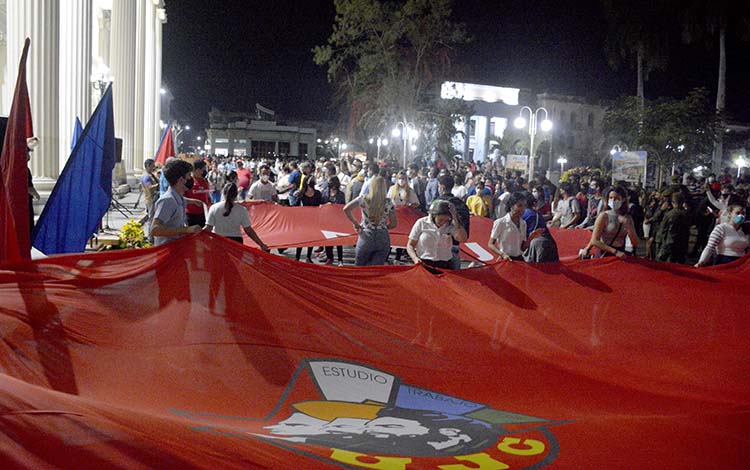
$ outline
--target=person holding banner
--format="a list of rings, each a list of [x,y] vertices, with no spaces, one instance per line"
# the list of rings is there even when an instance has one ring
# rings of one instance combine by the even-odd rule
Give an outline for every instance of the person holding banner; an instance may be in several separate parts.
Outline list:
[[[187,191],[193,187],[192,164],[182,160],[175,159],[166,163],[163,174],[170,186],[168,190],[155,202],[154,216],[151,233],[154,238],[154,245],[158,246],[167,243],[183,236],[201,231],[203,227],[196,225],[186,227],[186,206],[187,202],[184,196]]]
[[[716,265],[728,263],[737,259],[745,255],[750,247],[750,239],[746,233],[741,229],[746,220],[746,210],[743,204],[734,201],[728,207],[728,217],[729,221],[716,225],[711,233],[707,244],[702,253],[698,262],[694,267],[702,267],[708,265],[711,260]]]
[[[460,242],[465,242],[468,238],[465,229],[460,223],[457,215],[455,206],[448,201],[439,199],[434,199],[431,204],[428,211],[429,215],[417,220],[411,230],[406,250],[408,254],[415,264],[423,263],[427,266],[442,269],[453,269],[453,262],[452,243],[454,238]]]
[[[609,189],[605,194],[607,195],[605,210],[599,214],[594,225],[594,229],[589,244],[581,252],[582,257],[588,257],[591,249],[595,247],[599,249],[604,257],[609,256],[615,256],[622,258],[629,254],[634,254],[637,248],[638,238],[632,218],[628,213],[628,195],[624,188],[617,186]],[[626,236],[630,239],[634,251],[628,254],[625,250]]]
[[[386,196],[387,189],[385,180],[382,176],[376,175],[369,180],[369,187],[367,194],[357,197],[344,206],[343,211],[354,227],[359,236],[355,250],[356,266],[384,265],[390,252],[390,236],[388,230],[397,227],[397,220],[393,204]],[[356,207],[360,207],[362,215],[361,223],[354,219],[352,212]]]
[[[251,226],[251,222],[248,211],[244,206],[236,204],[235,201],[239,192],[238,187],[233,183],[227,183],[222,190],[222,201],[211,206],[209,212],[205,230],[223,236],[239,243],[244,243],[241,234],[241,228],[263,251],[270,252],[268,248],[258,236]]]

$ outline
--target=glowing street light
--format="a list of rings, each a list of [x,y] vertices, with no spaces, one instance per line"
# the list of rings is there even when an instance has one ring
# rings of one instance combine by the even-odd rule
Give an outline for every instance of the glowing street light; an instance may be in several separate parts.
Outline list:
[[[740,177],[741,169],[750,166],[750,162],[749,161],[745,159],[744,155],[740,155],[735,161],[735,165],[737,166],[737,175],[738,179]]]
[[[385,138],[378,137],[376,142],[377,144],[377,159],[381,158],[380,157],[380,150],[381,146],[387,146],[388,144],[388,140],[389,139]]]
[[[524,117],[524,110],[527,110],[529,114],[528,125],[528,133],[530,138],[529,153],[529,159],[528,176],[530,181],[534,176],[534,142],[537,131],[537,124],[540,110],[544,112],[545,119],[540,122],[540,129],[544,132],[549,132],[553,126],[552,122],[548,118],[548,112],[545,107],[540,107],[533,111],[529,106],[525,106],[520,109],[520,114],[514,121],[514,126],[518,129],[522,129],[527,127],[527,121]]]
[[[415,124],[407,121],[398,121],[395,128],[391,132],[392,136],[396,138],[401,137],[403,141],[403,168],[406,168],[407,158],[407,150],[409,148],[409,140],[415,141],[418,138],[419,134]]]
[[[561,178],[564,171],[564,165],[569,161],[564,157],[560,157],[559,159],[558,157],[557,163],[559,163],[561,167]]]

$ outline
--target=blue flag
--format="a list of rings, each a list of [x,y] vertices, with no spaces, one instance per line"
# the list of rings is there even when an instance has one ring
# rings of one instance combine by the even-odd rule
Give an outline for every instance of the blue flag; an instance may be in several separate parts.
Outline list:
[[[116,150],[112,104],[112,90],[110,85],[103,96],[87,125],[81,134],[57,182],[32,234],[32,246],[46,254],[83,252],[87,242],[98,226],[109,207],[111,196],[112,174],[115,163]]]
[[[75,120],[73,133],[71,145],[71,152],[75,147],[77,142],[81,135],[83,131],[83,127],[79,117],[76,117]]]

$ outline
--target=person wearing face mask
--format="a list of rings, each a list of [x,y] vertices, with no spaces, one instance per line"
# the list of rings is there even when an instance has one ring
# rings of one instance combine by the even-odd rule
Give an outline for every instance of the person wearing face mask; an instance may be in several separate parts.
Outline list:
[[[187,226],[197,225],[203,228],[206,219],[204,207],[210,206],[210,185],[208,181],[205,177],[206,173],[206,163],[202,160],[196,160],[193,164],[193,178],[194,184],[185,194],[186,201],[190,202],[186,206]],[[200,201],[200,204],[190,203],[195,200]]]
[[[605,210],[599,214],[594,225],[594,229],[589,244],[580,252],[582,257],[588,257],[590,252],[591,248],[598,248],[603,256],[616,256],[622,258],[626,256],[625,245],[625,238],[629,237],[635,254],[638,241],[638,237],[634,227],[632,217],[628,214],[627,193],[623,187],[612,187],[605,193],[607,196]]]
[[[419,200],[416,192],[410,187],[406,172],[402,170],[396,174],[395,184],[392,185],[388,193],[388,197],[392,202],[394,206],[409,206],[415,208],[419,207]]]
[[[495,220],[493,226],[488,244],[489,249],[498,255],[497,261],[506,260],[519,261],[523,260],[522,254],[528,247],[529,243],[544,232],[544,229],[537,229],[527,236],[527,227],[526,223],[522,217],[527,207],[527,196],[520,192],[513,192],[508,201],[507,213],[503,218]]]
[[[446,200],[435,199],[430,205],[427,216],[417,220],[410,231],[408,244],[406,249],[409,256],[416,265],[422,263],[429,267],[444,269],[453,269],[452,257],[453,259],[452,246],[454,237],[458,242],[465,242],[468,238],[465,230],[458,220],[455,206]]]
[[[744,205],[732,201],[728,209],[729,221],[717,225],[710,234],[708,242],[702,253],[698,262],[694,267],[700,267],[708,265],[713,260],[714,265],[724,264],[735,260],[745,255],[750,247],[750,239],[746,233],[741,228],[746,220],[746,210]]]
[[[589,183],[589,194],[587,195],[586,210],[586,217],[576,228],[586,229],[593,226],[601,209],[602,203],[602,186],[600,181],[596,179],[592,179]]]
[[[252,184],[249,191],[249,196],[251,200],[271,202],[274,202],[277,198],[276,188],[274,184],[270,182],[270,167],[264,165],[259,168],[259,180]]]
[[[410,187],[406,172],[402,170],[397,173],[395,179],[395,183],[390,188],[387,196],[391,201],[394,207],[399,206],[408,206],[414,208],[419,208],[419,200],[416,192]],[[403,248],[396,248],[395,261],[400,261],[405,251]]]
[[[158,246],[167,243],[185,235],[201,231],[203,227],[196,225],[186,226],[186,209],[187,202],[184,196],[187,191],[193,187],[193,178],[191,174],[194,165],[182,160],[176,159],[165,164],[164,175],[169,184],[169,189],[155,202],[154,216],[151,233],[154,238],[154,245]]]

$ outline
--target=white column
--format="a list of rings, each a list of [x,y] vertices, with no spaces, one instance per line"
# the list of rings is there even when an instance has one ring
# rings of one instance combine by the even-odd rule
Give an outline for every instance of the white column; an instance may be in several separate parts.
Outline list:
[[[155,66],[155,35],[154,29],[156,10],[151,0],[143,0],[145,4],[145,24],[144,22],[145,42],[144,74],[142,79],[144,84],[144,107],[142,116],[143,138],[143,150],[144,158],[153,158],[156,148],[154,142],[159,138],[155,135],[158,128],[158,120],[154,121],[156,100],[160,99],[159,86],[155,83],[156,77]]]
[[[133,144],[134,154],[134,170],[136,174],[142,174],[144,158],[151,158],[144,154],[144,119],[145,89],[146,31],[146,11],[150,6],[150,1],[146,0],[137,0],[136,25],[135,52],[134,123],[133,121],[134,134]]]
[[[135,73],[136,57],[133,45],[136,41],[137,4],[131,0],[113,0],[112,8],[111,48],[110,55],[111,69],[114,77],[113,92],[113,107],[114,113],[115,135],[123,141],[122,152],[122,162],[118,174],[121,178],[134,176],[134,150],[133,141],[135,121]]]
[[[156,97],[154,113],[154,121],[157,126],[155,133],[154,149],[158,148],[161,132],[158,126],[161,119],[161,112],[162,96],[160,92],[162,84],[162,25],[166,20],[166,13],[164,9],[164,3],[155,1],[154,3],[158,3],[155,17],[154,28],[154,64],[155,78],[154,85],[156,89]],[[168,121],[168,118],[163,121]]]
[[[92,86],[90,81],[92,60],[92,0],[68,0],[60,11],[60,59],[59,68],[60,72],[59,95],[60,102],[59,123],[59,163],[61,171],[69,157],[75,117],[79,117],[85,126],[91,114],[91,90]]]
[[[31,169],[39,190],[51,189],[59,173],[59,162],[58,158],[59,146],[58,106],[59,80],[59,2],[44,0],[27,0],[6,2],[7,30],[8,71],[11,77],[6,84],[10,90],[8,97],[12,96],[15,85],[19,61],[25,38],[31,38],[31,46],[27,67],[27,80],[35,135],[40,139],[40,145],[32,155]]]

